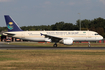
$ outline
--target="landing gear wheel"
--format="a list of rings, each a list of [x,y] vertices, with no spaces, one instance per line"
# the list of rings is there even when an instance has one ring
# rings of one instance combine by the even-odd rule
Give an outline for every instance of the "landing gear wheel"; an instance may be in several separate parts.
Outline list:
[[[54,44],[53,47],[57,47],[57,44]]]

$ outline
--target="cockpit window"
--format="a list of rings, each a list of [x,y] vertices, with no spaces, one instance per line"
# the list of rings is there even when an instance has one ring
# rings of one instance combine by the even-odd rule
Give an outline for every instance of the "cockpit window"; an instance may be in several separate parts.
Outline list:
[[[94,35],[100,35],[98,33]]]

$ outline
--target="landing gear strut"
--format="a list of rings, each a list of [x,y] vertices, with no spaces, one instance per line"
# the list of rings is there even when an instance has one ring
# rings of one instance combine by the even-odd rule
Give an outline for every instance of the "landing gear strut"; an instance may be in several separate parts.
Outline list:
[[[88,47],[91,47],[90,42],[88,42]]]
[[[53,46],[53,47],[57,47],[57,46],[56,42]]]

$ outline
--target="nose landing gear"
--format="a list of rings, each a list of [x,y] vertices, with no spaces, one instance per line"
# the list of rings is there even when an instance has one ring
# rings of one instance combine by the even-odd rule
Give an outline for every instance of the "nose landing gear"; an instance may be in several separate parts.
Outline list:
[[[89,41],[88,44],[89,49],[91,46]]]

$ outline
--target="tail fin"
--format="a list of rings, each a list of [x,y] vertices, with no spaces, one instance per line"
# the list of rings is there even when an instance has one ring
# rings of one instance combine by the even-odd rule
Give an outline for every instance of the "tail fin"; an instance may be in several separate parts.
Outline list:
[[[16,21],[13,21],[11,17],[8,15],[4,15],[7,27],[7,28],[9,32],[12,31],[22,31],[20,27],[14,22]]]

